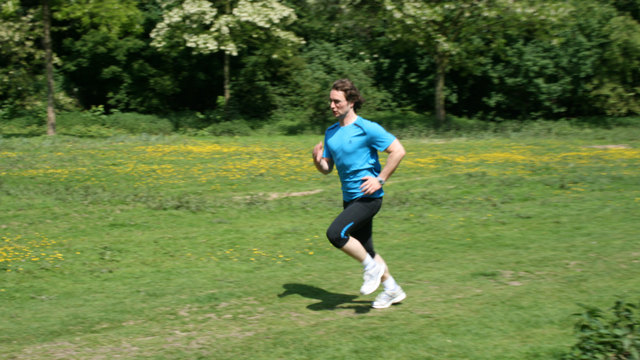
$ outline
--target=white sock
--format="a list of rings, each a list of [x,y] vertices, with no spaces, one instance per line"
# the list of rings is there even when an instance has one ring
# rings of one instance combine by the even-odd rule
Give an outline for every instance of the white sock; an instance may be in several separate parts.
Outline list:
[[[371,268],[376,265],[375,260],[367,253],[365,260],[362,263],[363,266],[365,270],[369,270]]]
[[[383,282],[382,283],[385,291],[389,291],[393,292],[398,290],[400,287],[392,276],[389,276],[389,278]]]

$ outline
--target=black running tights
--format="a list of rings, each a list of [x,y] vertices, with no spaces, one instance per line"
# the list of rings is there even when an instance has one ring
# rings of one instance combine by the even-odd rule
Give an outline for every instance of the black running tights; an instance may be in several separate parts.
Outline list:
[[[343,204],[344,209],[342,213],[336,217],[336,218],[327,230],[327,236],[332,245],[337,248],[341,248],[345,246],[350,236],[358,240],[372,257],[375,257],[375,252],[373,247],[372,232],[372,223],[373,217],[377,214],[381,207],[382,203],[382,198],[371,198],[363,197],[348,202],[344,201]]]

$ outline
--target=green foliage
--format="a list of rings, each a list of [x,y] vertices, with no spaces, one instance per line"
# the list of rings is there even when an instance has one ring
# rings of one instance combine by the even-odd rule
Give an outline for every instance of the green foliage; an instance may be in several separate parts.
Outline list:
[[[575,315],[580,317],[575,325],[574,329],[579,342],[571,348],[571,353],[565,356],[564,360],[589,360],[593,359],[612,360],[640,360],[640,313],[640,303],[634,304],[621,300],[617,300],[614,306],[605,311],[596,307],[578,304],[586,310]]]
[[[170,134],[174,129],[170,121],[153,115],[147,115],[135,113],[116,113],[106,117],[104,121],[105,125],[112,128],[124,130],[132,134],[141,134],[143,133],[156,135],[161,134]]]
[[[593,83],[593,90],[591,94],[599,107],[608,115],[623,116],[629,114],[640,114],[640,87],[638,83],[640,79],[640,23],[628,15],[621,15],[617,14],[601,29],[607,40],[602,56],[602,63],[597,76]]]
[[[568,13],[570,8],[561,2],[547,1],[522,1],[518,2],[499,0],[482,0],[442,1],[428,2],[409,0],[384,0],[387,11],[387,16],[392,26],[387,36],[399,42],[407,42],[416,47],[423,48],[436,63],[435,94],[435,112],[440,122],[445,122],[445,75],[450,68],[456,68],[467,74],[478,72],[488,59],[486,55],[503,46],[506,38],[514,35],[519,38],[531,36],[535,38],[546,35],[550,29],[564,23],[563,19]]]
[[[138,7],[139,1],[135,0],[103,0],[99,1],[87,0],[58,0],[53,9],[53,15],[55,19],[63,21],[73,21],[75,26],[82,30],[87,30],[94,29],[102,33],[116,38],[128,33],[137,33],[141,31],[140,23],[142,19],[142,14]]]
[[[15,106],[8,103],[2,103],[0,107],[0,123],[1,123],[10,119],[14,118],[15,110]]]
[[[69,135],[78,137],[99,138],[108,138],[121,135],[125,135],[130,134],[124,130],[111,128],[101,125],[94,124],[96,125],[80,126],[58,127],[57,130],[58,133],[64,135]]]
[[[640,117],[634,117],[630,116],[624,117],[600,116],[596,117],[585,117],[573,120],[573,125],[580,127],[605,128],[603,129],[624,128],[640,128]]]
[[[326,42],[314,42],[309,44],[301,56],[305,62],[303,67],[293,75],[292,83],[286,88],[277,89],[281,98],[278,103],[278,109],[274,112],[271,121],[292,129],[287,133],[299,133],[304,130],[323,131],[326,125],[336,121],[329,112],[328,101],[328,95],[334,81],[341,78],[348,78],[356,84],[365,99],[364,109],[368,111],[376,111],[387,110],[393,108],[392,96],[387,92],[378,88],[374,85],[375,68],[372,61],[374,57],[364,53],[352,53],[350,45],[337,45]]]
[[[264,131],[269,134],[294,135],[308,133],[317,133],[319,134],[323,132],[322,126],[313,126],[309,124],[309,120],[313,115],[313,109],[297,108],[299,109],[292,109],[286,112],[276,111],[271,118],[271,122],[264,127]]]
[[[361,88],[366,100],[363,116],[387,111],[418,112],[429,118],[433,108],[437,68],[436,53],[446,57],[446,85],[443,91],[449,113],[456,117],[492,121],[571,118],[579,116],[632,116],[640,111],[640,3],[636,0],[508,1],[504,0],[422,1],[407,0],[231,1],[231,14],[225,14],[224,2],[203,1],[109,0],[52,1],[56,108],[71,111],[103,104],[107,110],[153,114],[169,118],[174,127],[193,134],[223,120],[246,119],[254,130],[262,127],[271,134],[319,133],[333,120],[326,109],[325,98],[331,83],[340,77],[349,77]],[[41,11],[38,1],[4,0],[0,2],[0,84],[0,121],[27,116],[43,116],[46,96],[43,65]],[[239,55],[230,57],[231,100],[222,116],[217,100],[223,93],[223,52]],[[414,124],[409,132],[427,134],[434,126],[428,120]],[[163,31],[167,46],[150,46],[153,32],[157,45]],[[180,21],[168,14],[176,9],[187,21]],[[230,29],[229,36],[211,30]]]
[[[99,106],[97,107],[93,107],[89,110],[85,111],[78,111],[62,112],[56,116],[56,122],[59,127],[87,126],[98,125],[105,125],[106,117],[103,106]]]
[[[252,132],[251,128],[247,122],[243,120],[237,119],[238,120],[227,121],[216,123],[206,128],[206,132],[212,135],[217,136],[249,136]]]
[[[507,37],[506,42],[482,68],[478,77],[474,79],[461,79],[469,84],[460,97],[469,104],[469,112],[490,119],[508,119],[555,118],[603,114],[619,116],[638,113],[638,90],[636,86],[640,72],[637,59],[640,48],[639,24],[627,15],[619,14],[613,6],[596,1],[576,1],[573,20],[553,29],[551,38],[545,37],[536,39],[525,36]]]
[[[46,130],[43,126],[31,125],[25,127],[23,126],[17,126],[10,123],[8,124],[0,124],[0,135],[17,136],[29,137],[45,135]]]
[[[33,108],[41,104],[44,87],[43,61],[44,53],[40,46],[37,46],[41,30],[38,23],[39,12],[35,9],[21,9],[18,1],[0,1],[0,85],[0,102],[7,102],[25,108]]]
[[[200,130],[208,126],[211,122],[207,116],[199,112],[193,111],[187,111],[183,111],[172,113],[166,116],[166,117],[173,125],[176,130],[191,129]]]
[[[56,116],[57,130],[60,134],[82,137],[94,137],[99,138],[110,137],[130,133],[131,129],[122,128],[117,125],[111,127],[107,126],[107,121],[108,117],[105,113],[104,106],[97,106],[85,111],[64,112]]]
[[[147,110],[149,106],[147,98],[139,92],[146,90],[147,83],[154,80],[156,73],[150,68],[144,58],[131,59],[132,55],[143,51],[145,47],[145,42],[132,36],[120,38],[115,38],[110,34],[92,29],[85,32],[79,33],[68,31],[64,33],[64,38],[60,39],[65,60],[61,69],[65,76],[64,86],[69,89],[83,88],[85,92],[77,92],[76,95],[83,104],[106,104],[111,108],[124,110],[132,108],[139,111]],[[159,84],[155,84],[158,93],[163,94],[166,87]],[[141,75],[147,79],[140,81]],[[154,110],[163,108],[158,106]]]
[[[45,118],[41,117],[31,116],[23,116],[12,119],[1,122],[5,125],[18,127],[18,128],[22,127],[35,126],[41,126],[46,125]]]

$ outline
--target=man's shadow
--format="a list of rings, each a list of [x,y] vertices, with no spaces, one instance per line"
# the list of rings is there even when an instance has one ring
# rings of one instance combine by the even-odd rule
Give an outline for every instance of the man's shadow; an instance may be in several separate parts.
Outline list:
[[[308,285],[300,284],[285,284],[283,286],[286,291],[278,295],[279,299],[287,296],[296,294],[307,298],[319,300],[321,301],[307,306],[307,309],[314,311],[345,309],[352,309],[359,314],[368,313],[371,309],[371,301],[366,301],[362,300],[356,301],[357,295],[349,295],[333,293],[327,291],[323,289]]]

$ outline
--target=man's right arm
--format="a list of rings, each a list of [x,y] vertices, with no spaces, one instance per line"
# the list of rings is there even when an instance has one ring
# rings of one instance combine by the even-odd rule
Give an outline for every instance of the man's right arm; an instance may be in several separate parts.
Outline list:
[[[331,173],[333,169],[334,163],[332,159],[323,157],[323,142],[320,142],[314,147],[313,152],[313,157],[314,163],[319,172],[325,175]]]

